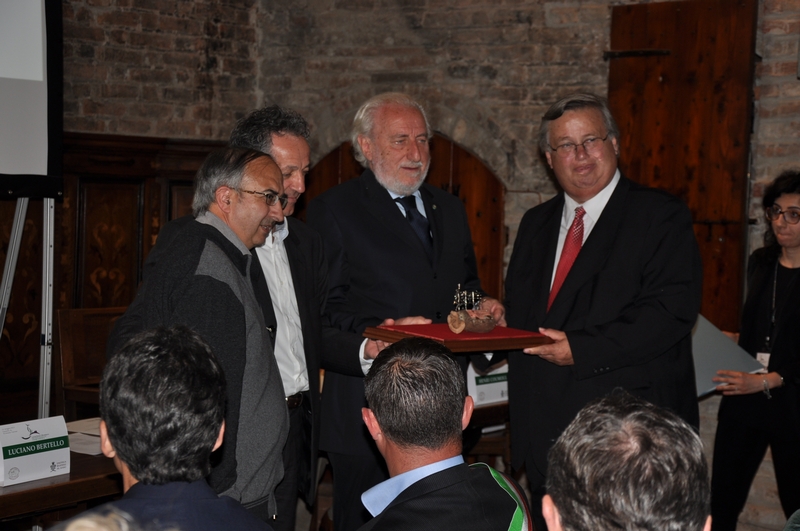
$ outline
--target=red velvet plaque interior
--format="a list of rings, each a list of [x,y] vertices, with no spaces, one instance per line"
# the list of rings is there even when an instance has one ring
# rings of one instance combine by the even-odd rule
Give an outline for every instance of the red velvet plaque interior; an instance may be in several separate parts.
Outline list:
[[[495,327],[492,331],[485,333],[464,332],[456,334],[450,330],[446,323],[425,325],[403,325],[368,327],[364,332],[364,337],[392,342],[408,337],[426,337],[442,343],[453,352],[478,352],[520,349],[554,342],[540,333],[505,327]]]

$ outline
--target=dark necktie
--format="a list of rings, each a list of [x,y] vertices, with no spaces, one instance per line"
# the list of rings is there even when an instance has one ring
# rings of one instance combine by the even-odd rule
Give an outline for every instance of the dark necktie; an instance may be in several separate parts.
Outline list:
[[[395,201],[402,204],[406,214],[406,218],[422,243],[428,257],[429,262],[432,263],[433,259],[433,248],[432,239],[430,233],[430,226],[427,218],[420,213],[417,208],[415,196],[411,195],[409,196],[395,198]]]
[[[583,243],[584,226],[583,219],[585,212],[584,207],[580,206],[575,209],[575,217],[569,229],[563,246],[561,255],[557,266],[556,273],[550,293],[547,308],[549,310],[570,269],[578,255]]]

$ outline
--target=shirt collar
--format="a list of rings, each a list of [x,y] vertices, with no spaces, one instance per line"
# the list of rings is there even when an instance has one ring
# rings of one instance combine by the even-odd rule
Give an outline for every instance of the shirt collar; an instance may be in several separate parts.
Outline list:
[[[579,206],[583,206],[586,213],[591,219],[597,221],[602,213],[604,208],[614,191],[621,177],[619,169],[617,169],[611,181],[596,195],[582,204],[578,203],[568,195],[564,193],[565,199],[565,212],[572,213]]]
[[[196,220],[201,223],[209,225],[215,228],[241,251],[243,255],[250,255],[250,251],[230,227],[220,218],[209,211],[207,211],[197,217]]]
[[[288,219],[284,219],[283,222],[275,225],[273,230],[269,237],[267,237],[264,246],[270,248],[271,248],[279,243],[284,241],[288,237],[289,233]]]
[[[395,199],[405,197],[403,196],[395,193],[387,189],[386,188],[387,191],[390,195],[393,200]],[[419,189],[412,194],[411,195],[421,200],[421,194],[419,190]]]
[[[453,457],[414,469],[391,478],[373,487],[362,494],[361,499],[363,504],[372,515],[376,516],[385,510],[393,500],[407,488],[418,481],[443,470],[462,464],[464,460],[461,454]]]

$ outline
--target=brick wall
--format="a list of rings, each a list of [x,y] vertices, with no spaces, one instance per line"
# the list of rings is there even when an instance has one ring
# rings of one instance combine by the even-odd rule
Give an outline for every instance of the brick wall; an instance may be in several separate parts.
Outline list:
[[[259,41],[256,20],[257,6],[254,0],[203,1],[133,0],[65,0],[63,4],[64,22],[64,84],[65,130],[74,131],[182,138],[221,139],[229,134],[232,115],[257,105],[260,99],[256,89],[258,45]]]
[[[751,232],[751,249],[762,246],[763,225],[763,212],[760,205],[764,187],[783,170],[800,167],[800,68],[798,64],[800,37],[800,0],[766,0],[760,2],[757,51],[762,60],[756,67],[754,136],[752,140],[751,199],[750,217],[758,219],[759,223]]]
[[[65,124],[66,130],[184,138],[225,139],[236,118],[254,107],[275,102],[295,108],[313,124],[312,157],[317,160],[344,140],[354,111],[369,95],[388,90],[402,90],[416,95],[429,110],[434,127],[479,156],[507,187],[506,220],[512,242],[523,211],[551,197],[555,191],[536,150],[535,133],[543,110],[561,94],[577,89],[605,93],[608,71],[601,54],[609,44],[610,6],[637,1],[451,0],[195,0],[64,0],[65,62]],[[762,59],[756,73],[751,217],[762,218],[758,204],[765,184],[784,168],[800,165],[800,89],[797,60],[800,37],[800,0],[760,0],[757,50]],[[764,461],[739,529],[781,529],[783,519],[777,500],[770,461]],[[702,436],[711,449],[718,398],[702,401]],[[752,229],[751,246],[759,246],[762,222]]]

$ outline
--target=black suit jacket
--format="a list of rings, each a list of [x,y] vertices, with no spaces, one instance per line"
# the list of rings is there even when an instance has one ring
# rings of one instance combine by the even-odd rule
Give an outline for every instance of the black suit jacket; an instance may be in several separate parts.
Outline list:
[[[327,293],[327,264],[325,260],[322,240],[319,234],[304,223],[292,217],[286,217],[290,232],[284,242],[291,271],[302,330],[305,359],[308,372],[309,392],[311,399],[312,425],[309,449],[309,469],[303,476],[299,487],[310,504],[315,499],[320,428],[320,359],[323,348],[322,319]]]
[[[697,317],[701,296],[702,269],[690,213],[681,201],[666,193],[639,185],[622,177],[569,272],[548,313],[547,303],[564,200],[563,193],[526,213],[520,225],[506,279],[506,308],[509,327],[533,330],[543,327],[566,331],[575,364],[564,367],[518,352],[509,354],[509,387],[514,467],[519,467],[527,456],[532,458],[540,472],[545,474],[547,450],[585,403],[619,386],[658,405],[672,409],[696,428],[699,423],[690,334]]]
[[[465,210],[459,198],[425,183],[420,190],[433,236],[434,262],[430,264],[422,244],[389,194],[376,180],[372,172],[367,170],[360,177],[332,188],[310,202],[307,222],[322,235],[329,267],[328,280],[329,291],[326,318],[331,326],[348,333],[326,339],[322,362],[326,372],[324,388],[321,449],[351,455],[360,455],[373,450],[374,445],[361,419],[361,407],[365,406],[363,374],[357,357],[365,327],[379,325],[384,319],[421,315],[443,323],[452,309],[454,292],[458,284],[471,289],[480,289],[475,256]]]
[[[449,529],[463,531],[507,531],[518,506],[514,500],[495,480],[487,467],[460,464],[427,477],[413,484],[399,494],[384,511],[361,527],[358,531],[407,531],[437,531]],[[520,510],[526,512],[524,497],[520,497]]]

